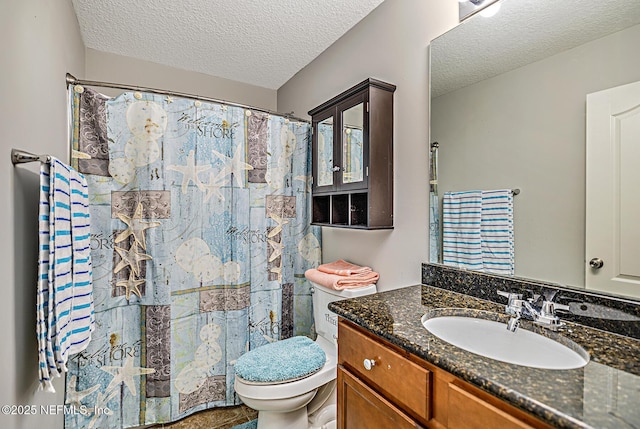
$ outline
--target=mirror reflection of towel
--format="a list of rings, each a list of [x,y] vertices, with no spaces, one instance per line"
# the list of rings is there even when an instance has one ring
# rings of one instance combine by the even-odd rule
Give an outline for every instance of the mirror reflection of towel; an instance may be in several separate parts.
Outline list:
[[[462,192],[446,192],[443,197],[443,219],[442,223],[443,233],[443,263],[463,269],[483,270],[482,255],[481,228],[482,202],[482,191],[475,190]]]
[[[510,189],[501,189],[503,190],[482,191],[481,239],[483,271],[499,274],[514,275],[514,239],[513,216],[513,196]]]
[[[510,189],[503,190],[452,192],[446,192],[443,197],[443,262],[448,265],[466,269],[500,274],[513,275],[514,271],[513,197]]]

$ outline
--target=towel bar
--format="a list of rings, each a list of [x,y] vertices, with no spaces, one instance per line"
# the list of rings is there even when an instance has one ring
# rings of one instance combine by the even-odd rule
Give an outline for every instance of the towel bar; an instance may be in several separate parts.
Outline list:
[[[52,159],[50,155],[36,155],[22,150],[16,149],[12,149],[11,154],[11,160],[14,165],[17,164],[33,162],[37,161],[42,162],[48,162]]]

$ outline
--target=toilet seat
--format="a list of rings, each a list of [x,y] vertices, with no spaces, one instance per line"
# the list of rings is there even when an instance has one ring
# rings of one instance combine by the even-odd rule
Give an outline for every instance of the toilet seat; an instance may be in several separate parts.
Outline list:
[[[313,374],[299,379],[286,381],[279,383],[254,383],[244,380],[236,375],[235,380],[235,389],[237,394],[249,398],[265,400],[274,400],[280,398],[289,398],[306,393],[318,388],[336,378],[337,362],[337,349],[335,345],[319,336],[316,342],[324,351],[326,355],[326,361],[323,367]]]
[[[235,367],[235,374],[244,381],[254,385],[267,384],[277,384],[295,381],[305,378],[319,371],[324,365],[326,361],[326,354],[318,343],[305,336],[297,336],[264,345],[246,353],[237,360]]]
[[[301,376],[284,380],[269,382],[250,381],[243,378],[236,374],[236,378],[241,380],[243,384],[254,386],[268,385],[272,385],[283,384],[298,381],[303,379],[309,377],[317,372],[316,372]]]

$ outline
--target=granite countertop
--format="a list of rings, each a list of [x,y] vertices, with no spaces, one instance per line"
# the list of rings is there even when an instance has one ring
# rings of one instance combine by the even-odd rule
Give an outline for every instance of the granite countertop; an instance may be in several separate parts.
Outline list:
[[[523,320],[520,329],[527,329],[552,337],[558,334],[584,348],[591,358],[587,365],[579,369],[557,370],[530,368],[501,362],[465,351],[437,338],[424,328],[421,322],[422,315],[452,312],[459,314],[461,308],[473,315],[493,313],[495,318],[506,322],[509,318],[504,312],[504,306],[467,295],[425,285],[417,285],[391,291],[329,303],[329,309],[366,330],[536,416],[554,426],[562,428],[640,428],[640,340],[568,322],[557,334]]]

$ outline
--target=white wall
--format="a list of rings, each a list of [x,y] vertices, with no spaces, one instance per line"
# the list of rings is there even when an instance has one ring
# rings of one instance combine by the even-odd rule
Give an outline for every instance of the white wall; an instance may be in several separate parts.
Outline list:
[[[9,416],[0,413],[0,428],[62,428],[63,415],[45,416],[40,411],[40,404],[63,404],[64,384],[62,379],[55,380],[56,394],[36,392],[38,376],[37,345],[35,331],[35,306],[37,267],[37,249],[38,163],[32,163],[14,167],[10,161],[10,149],[14,147],[37,153],[48,153],[66,161],[68,156],[67,129],[67,105],[65,72],[84,75],[84,48],[70,0],[1,0],[0,5],[0,37],[3,41],[0,59],[0,156],[0,272],[2,276],[0,287],[2,300],[0,312],[0,360],[4,369],[0,378],[0,405],[36,405],[38,413],[34,416]]]
[[[421,283],[421,263],[428,261],[428,131],[429,127],[428,46],[431,40],[458,23],[458,2],[449,0],[386,0],[375,10],[278,90],[278,110],[283,111],[294,111],[297,116],[308,117],[306,112],[369,76],[398,85],[394,97],[394,230],[362,231],[323,227],[323,260],[327,262],[341,258],[370,266],[380,273],[379,290],[386,290]]]
[[[640,24],[548,58],[439,97],[432,102],[432,138],[440,143],[439,158],[439,192],[475,189],[521,188],[521,194],[515,197],[514,210],[516,275],[575,286],[584,287],[585,253],[585,191],[586,94],[640,80],[640,57],[637,52],[640,41]]]
[[[270,110],[276,110],[276,90],[246,84],[226,79],[180,69],[129,57],[98,51],[91,49],[86,49],[86,79],[89,80],[118,83],[173,91],[188,94],[208,97],[223,101],[227,101]],[[97,88],[95,89],[111,97],[120,94],[121,90]]]

